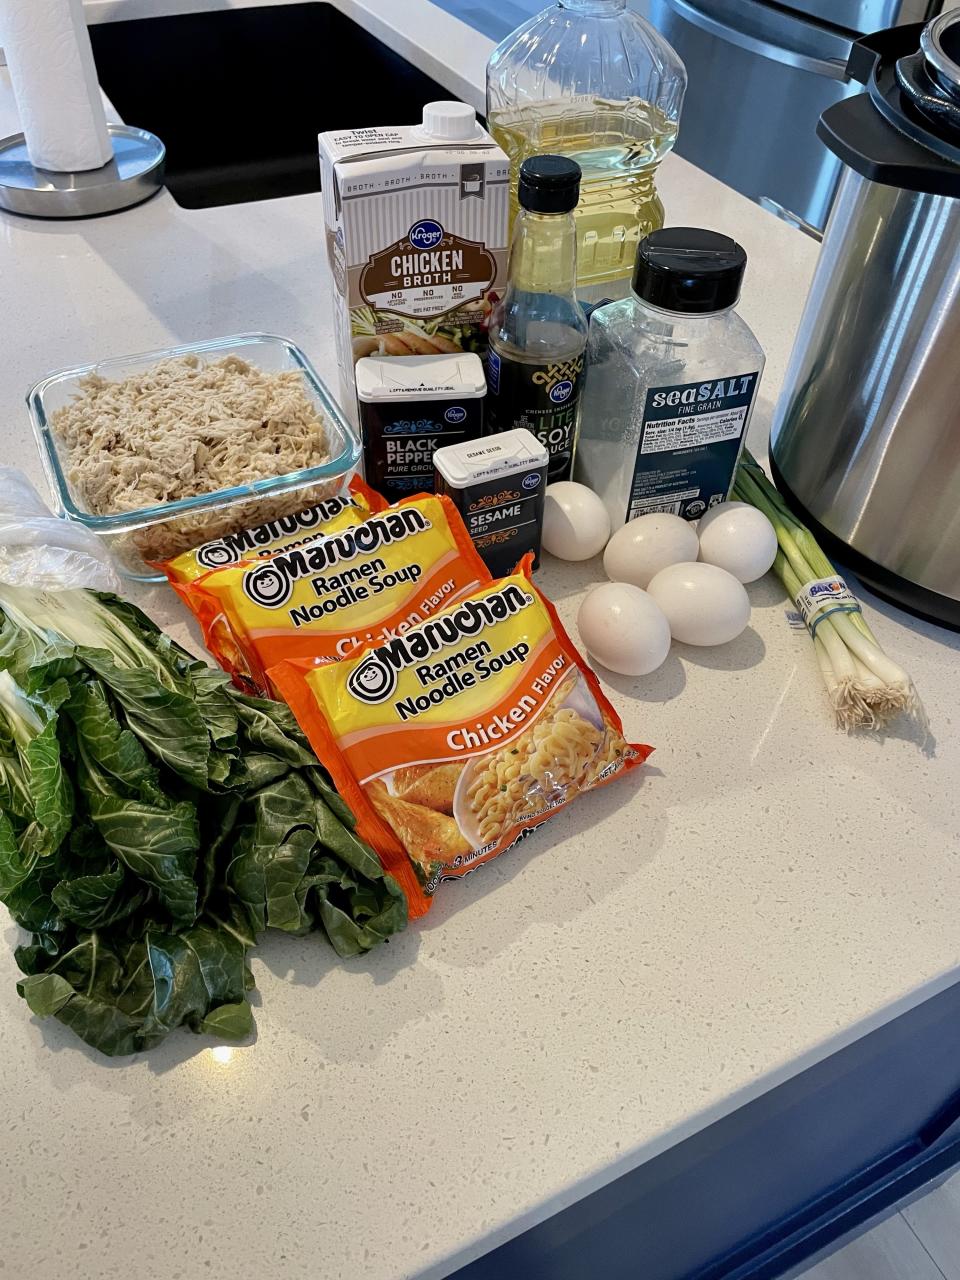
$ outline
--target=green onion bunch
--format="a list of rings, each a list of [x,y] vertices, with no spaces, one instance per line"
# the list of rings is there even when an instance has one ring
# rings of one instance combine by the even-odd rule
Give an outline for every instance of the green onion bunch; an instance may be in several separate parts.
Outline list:
[[[847,729],[882,729],[900,714],[912,715],[923,725],[927,724],[924,708],[910,675],[884,653],[861,611],[839,609],[814,619],[813,639],[818,662],[839,728]],[[775,529],[779,548],[773,567],[791,599],[795,599],[805,586],[817,580],[835,576],[836,572],[809,530],[796,519],[760,465],[746,450],[738,469],[732,496],[757,508],[766,515]]]

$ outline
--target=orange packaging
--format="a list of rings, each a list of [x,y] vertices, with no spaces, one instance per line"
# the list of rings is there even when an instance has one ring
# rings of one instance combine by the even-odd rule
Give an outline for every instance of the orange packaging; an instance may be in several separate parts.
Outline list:
[[[401,634],[491,579],[454,506],[445,496],[420,495],[404,500],[342,530],[316,537],[304,544],[261,561],[246,561],[208,574],[182,588],[203,629],[205,642],[220,664],[245,685],[269,691],[268,669],[285,659],[307,658],[333,662],[361,643],[376,643]]]
[[[376,849],[383,865],[404,886],[413,916],[427,912],[439,881],[458,878],[507,849],[582,793],[611,781],[645,760],[651,747],[626,743],[617,714],[603,694],[595,676],[569,640],[551,604],[530,581],[530,556],[513,575],[488,583],[432,619],[328,666],[307,660],[286,661],[270,671],[271,682],[293,710],[314,749],[357,818],[357,833]]]
[[[290,550],[322,534],[339,531],[366,518],[374,511],[381,510],[388,504],[358,478],[353,478],[348,493],[330,497],[297,513],[276,518],[255,526],[227,534],[158,564],[174,587],[194,581],[211,571],[228,567],[244,560],[268,558],[284,550]]]

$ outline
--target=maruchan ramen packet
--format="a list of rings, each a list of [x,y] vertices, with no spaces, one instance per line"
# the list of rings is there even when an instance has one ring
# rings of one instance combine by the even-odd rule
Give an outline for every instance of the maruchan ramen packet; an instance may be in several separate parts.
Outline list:
[[[260,562],[245,560],[234,566],[209,573],[183,588],[201,625],[208,648],[241,685],[269,691],[268,669],[285,659],[308,658],[334,662],[359,644],[389,641],[491,579],[451,501],[444,497],[420,495],[404,500],[338,532],[325,534]]]
[[[403,885],[414,916],[427,911],[440,880],[458,878],[509,848],[583,792],[605,784],[641,763],[652,748],[625,742],[619,718],[567,636],[551,604],[530,581],[530,556],[513,575],[491,582],[426,622],[324,667],[308,660],[288,661],[271,670],[271,681],[290,705],[318,755],[356,815],[358,833],[376,849],[383,864]]]
[[[335,532],[347,528],[386,506],[386,502],[359,480],[353,479],[348,493],[333,496],[299,512],[267,521],[259,525],[228,534],[158,564],[174,587],[194,581],[211,571],[231,566],[243,560],[269,557],[282,550],[290,550],[322,534]]]

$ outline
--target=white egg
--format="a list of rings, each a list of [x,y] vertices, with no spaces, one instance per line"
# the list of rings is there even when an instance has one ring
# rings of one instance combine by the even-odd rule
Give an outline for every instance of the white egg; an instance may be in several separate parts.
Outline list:
[[[666,616],[673,638],[684,643],[701,646],[720,645],[733,639],[743,631],[750,619],[750,602],[744,587],[732,574],[714,565],[700,562],[671,565],[660,571],[649,584],[648,592]]]
[[[699,546],[695,527],[677,515],[667,513],[652,513],[635,518],[618,529],[608,543],[604,555],[604,568],[610,580],[629,583],[645,589],[657,572],[671,564],[696,560]]]
[[[580,606],[577,622],[583,646],[595,660],[612,671],[627,675],[644,675],[653,671],[663,663],[670,648],[671,636],[667,618],[648,593],[629,583],[605,583],[591,589]]]
[[[610,534],[610,521],[605,505],[598,495],[585,485],[570,481],[560,481],[548,486],[546,490],[542,534],[542,545],[545,550],[564,560],[579,561],[591,558],[602,550]]]
[[[699,560],[725,569],[743,583],[753,582],[771,568],[778,548],[776,533],[769,519],[759,510],[748,503],[736,502],[724,502],[710,509],[698,522]]]

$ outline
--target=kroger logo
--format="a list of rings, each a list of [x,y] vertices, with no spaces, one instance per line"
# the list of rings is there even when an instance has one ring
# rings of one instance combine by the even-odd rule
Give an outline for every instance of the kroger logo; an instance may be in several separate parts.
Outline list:
[[[437,245],[444,235],[444,231],[441,225],[436,221],[425,219],[415,224],[410,230],[408,236],[409,242],[414,248],[423,250],[430,249]]]
[[[444,418],[448,423],[457,424],[463,422],[466,417],[466,412],[464,408],[460,406],[451,406],[444,412]]]
[[[563,380],[552,387],[549,393],[550,398],[554,403],[561,404],[565,402],[570,396],[573,390],[573,383],[569,380]]]
[[[539,472],[534,472],[525,476],[522,481],[522,488],[529,490],[533,490],[539,486],[541,478]]]

